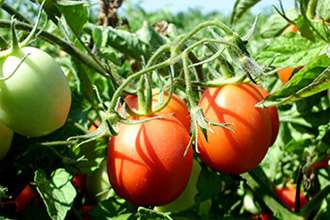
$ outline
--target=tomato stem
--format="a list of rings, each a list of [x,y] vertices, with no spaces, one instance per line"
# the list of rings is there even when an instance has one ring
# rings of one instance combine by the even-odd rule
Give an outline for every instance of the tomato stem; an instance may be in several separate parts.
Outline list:
[[[19,45],[17,36],[15,26],[16,20],[13,16],[11,19],[11,23],[10,28],[11,26],[12,40],[12,47],[10,51],[11,52],[13,52],[19,50]]]
[[[21,43],[18,45],[22,48],[29,44],[33,38],[37,35],[38,30],[38,26],[40,22],[42,13],[42,9],[46,0],[43,0],[43,1],[40,6],[39,9],[37,17],[37,20],[30,33],[29,34],[22,43]]]

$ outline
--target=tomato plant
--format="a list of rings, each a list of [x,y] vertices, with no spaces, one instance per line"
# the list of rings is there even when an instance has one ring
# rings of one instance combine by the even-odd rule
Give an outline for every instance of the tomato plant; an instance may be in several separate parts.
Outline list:
[[[267,109],[259,109],[254,106],[264,98],[252,84],[239,84],[237,85],[228,85],[218,88],[209,88],[204,92],[199,104],[202,108],[207,119],[213,121],[220,123],[226,123],[230,125],[231,129],[220,127],[212,127],[213,131],[207,133],[207,141],[201,131],[198,136],[200,156],[204,162],[215,170],[228,173],[240,173],[248,171],[256,167],[264,157],[268,149],[272,135],[272,131],[269,113]]]
[[[0,160],[4,158],[9,150],[10,148],[13,136],[13,132],[3,124],[0,121]]]
[[[290,9],[280,2],[273,5],[274,10],[263,10],[256,20],[255,11],[250,9],[260,1],[236,0],[231,13],[222,13],[219,1],[204,6],[216,11],[210,13],[193,6],[196,2],[191,1],[188,6],[196,9],[177,13],[161,9],[152,12],[134,2],[110,0],[66,1],[38,0],[2,0],[0,7],[0,219],[49,219],[54,220],[77,219],[249,219],[329,219],[330,171],[329,167],[330,143],[329,33],[330,7],[329,0],[296,0]],[[294,201],[296,190],[291,186],[274,190],[274,186],[282,186],[291,182],[302,191],[299,201]]]
[[[189,142],[189,135],[185,128],[174,116],[161,119],[155,119],[134,125],[127,125],[123,124],[119,125],[119,135],[110,139],[108,147],[108,171],[110,182],[115,191],[121,196],[136,205],[163,205],[174,200],[183,192],[191,174],[192,166],[192,152],[191,147],[184,157],[184,153]]]
[[[0,119],[13,130],[19,134],[31,137],[46,135],[63,126],[67,118],[71,104],[71,94],[67,79],[59,66],[50,55],[39,49],[31,47],[26,47],[17,50],[2,58],[0,62],[2,76],[9,77],[5,80],[0,82]]]

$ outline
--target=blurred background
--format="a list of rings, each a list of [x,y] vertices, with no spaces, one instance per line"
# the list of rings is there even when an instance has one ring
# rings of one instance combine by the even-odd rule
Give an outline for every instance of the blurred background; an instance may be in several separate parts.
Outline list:
[[[148,12],[160,10],[165,9],[163,10],[168,10],[174,13],[187,11],[191,9],[200,9],[204,13],[208,13],[216,11],[224,13],[226,15],[230,14],[232,10],[236,0],[155,0],[130,0],[131,4],[138,5]],[[272,8],[272,5],[279,5],[279,0],[263,0],[258,3],[252,10],[253,13],[259,13],[264,10],[268,10]],[[290,8],[294,6],[294,0],[283,0],[282,3],[285,8]]]

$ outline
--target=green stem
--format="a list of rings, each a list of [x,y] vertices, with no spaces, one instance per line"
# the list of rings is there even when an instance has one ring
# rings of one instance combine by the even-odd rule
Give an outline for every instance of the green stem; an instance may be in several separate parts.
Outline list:
[[[30,23],[30,21],[26,18],[19,12],[13,8],[9,5],[5,3],[4,2],[1,6],[1,8],[7,12],[9,14],[16,17],[14,18],[18,18],[17,19],[26,23]]]
[[[110,111],[113,111],[116,105],[117,99],[118,99],[125,88],[131,81],[143,75],[144,74],[150,74],[152,71],[163,68],[177,62],[180,58],[180,56],[176,56],[178,57],[171,58],[166,60],[162,62],[144,69],[129,76],[117,89],[114,93],[110,103],[109,106]]]
[[[182,55],[182,59],[184,75],[186,90],[186,94],[188,99],[189,105],[190,103],[190,108],[192,108],[196,106],[196,104],[193,97],[193,93],[191,80],[189,72],[188,63],[188,57],[187,53],[183,53]]]
[[[202,30],[208,27],[213,26],[217,27],[222,30],[228,34],[232,35],[236,35],[228,26],[221,22],[217,20],[218,21],[208,21],[200,24],[194,29],[179,41],[179,42],[176,46],[175,51],[179,51],[185,44],[185,42],[192,38],[193,38],[193,36]]]
[[[232,77],[236,74],[234,74],[234,70],[230,63],[221,56],[219,56],[218,58],[217,56],[220,66],[220,71],[224,78],[227,79]],[[209,47],[208,47],[213,53],[217,53],[217,51],[216,51],[218,48],[217,49],[211,46]]]
[[[146,82],[145,87],[146,85],[146,89],[145,104],[146,104],[145,108],[145,112],[147,115],[152,113],[153,112],[152,107],[152,81],[151,74],[146,74],[145,78]],[[147,67],[148,67],[158,60],[157,59],[161,56],[160,55],[163,53],[170,50],[170,46],[167,44],[159,48],[150,58],[146,66]]]
[[[80,51],[79,49],[64,41],[54,35],[50,33],[45,31],[41,31],[38,37],[52,44],[55,44],[59,46],[66,52],[72,56],[73,56],[85,63],[89,67],[105,76],[108,76],[109,74],[104,68],[97,63],[91,58]],[[16,22],[16,26],[15,24],[16,29],[22,30],[28,32],[29,32],[34,28],[30,25],[22,22]],[[0,19],[0,28],[10,28],[11,24],[10,21]],[[1,56],[9,52],[7,51],[2,51],[0,55]]]
[[[146,112],[145,103],[145,96],[144,91],[145,81],[143,77],[141,77],[138,84],[137,94],[138,100],[138,110],[139,114],[141,112],[144,114]]]
[[[12,18],[11,22],[11,26],[12,40],[12,48],[8,50],[10,50],[10,52],[15,51],[17,51],[19,49],[19,45],[17,36],[15,26],[16,21],[15,18]]]
[[[306,14],[309,19],[313,19],[315,16],[316,9],[318,1],[319,0],[309,0],[307,8],[307,12]]]
[[[319,207],[319,206],[325,197],[326,198],[330,193],[330,185],[328,185],[322,189],[313,199],[309,201],[307,205],[301,210],[300,214],[307,217],[311,214],[312,211]]]
[[[145,111],[146,109],[146,114],[148,114],[152,113],[152,81],[151,74],[146,74],[145,77],[146,85],[145,83],[146,89],[146,104]]]

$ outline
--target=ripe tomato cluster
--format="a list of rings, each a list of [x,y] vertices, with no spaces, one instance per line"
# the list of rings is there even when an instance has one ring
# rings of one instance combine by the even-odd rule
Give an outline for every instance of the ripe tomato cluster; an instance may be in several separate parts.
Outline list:
[[[166,210],[174,204],[184,204],[183,210],[193,202],[196,191],[196,186],[199,175],[193,165],[193,152],[191,146],[184,156],[189,143],[189,136],[190,118],[187,105],[178,96],[174,95],[167,106],[155,115],[130,117],[130,119],[137,122],[133,124],[120,124],[118,128],[119,134],[110,139],[108,145],[108,170],[110,182],[117,194],[136,205],[151,205],[160,206],[157,210]],[[258,108],[254,106],[268,95],[267,91],[257,85],[249,83],[228,84],[218,88],[209,88],[205,90],[200,100],[199,106],[203,111],[207,120],[213,122],[229,124],[231,129],[210,125],[206,137],[200,130],[198,134],[199,156],[205,164],[217,171],[232,174],[239,174],[255,168],[264,157],[268,149],[275,141],[279,126],[278,114],[276,108]],[[138,109],[138,98],[134,96],[127,96],[125,100],[128,106],[133,109]],[[159,95],[154,93],[152,103],[156,105]],[[188,189],[195,192],[188,196],[183,192]],[[168,97],[168,93],[164,93],[164,100]],[[158,119],[154,116],[163,116]]]

